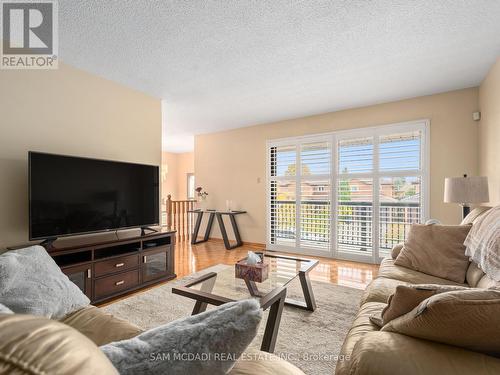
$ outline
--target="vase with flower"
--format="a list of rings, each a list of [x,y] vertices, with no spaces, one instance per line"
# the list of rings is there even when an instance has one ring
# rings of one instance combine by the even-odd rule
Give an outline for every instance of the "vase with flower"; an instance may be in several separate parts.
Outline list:
[[[207,208],[204,206],[206,205],[206,201],[208,194],[206,191],[204,191],[202,187],[197,187],[195,190],[196,194],[198,198],[197,204],[197,208],[202,210]]]

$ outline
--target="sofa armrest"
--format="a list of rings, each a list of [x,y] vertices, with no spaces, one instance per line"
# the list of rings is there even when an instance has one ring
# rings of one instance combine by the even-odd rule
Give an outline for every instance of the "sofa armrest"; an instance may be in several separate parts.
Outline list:
[[[392,259],[396,259],[402,249],[404,245],[404,243],[399,243],[395,245],[394,245],[391,251],[391,255]]]
[[[242,354],[242,355],[228,374],[231,375],[252,375],[256,374],[263,375],[306,375],[301,370],[290,363],[279,357],[270,353],[261,351],[249,350]]]
[[[114,341],[120,341],[134,337],[143,332],[143,330],[135,325],[125,320],[116,317],[95,306],[90,305],[60,320],[63,323],[77,330],[91,340],[98,346],[104,345]]]
[[[368,374],[375,375],[398,374],[412,375],[431,374],[449,375],[464,374],[500,374],[500,359],[483,354],[451,346],[418,339],[399,334],[386,332],[367,333],[355,346],[350,359],[349,374]]]

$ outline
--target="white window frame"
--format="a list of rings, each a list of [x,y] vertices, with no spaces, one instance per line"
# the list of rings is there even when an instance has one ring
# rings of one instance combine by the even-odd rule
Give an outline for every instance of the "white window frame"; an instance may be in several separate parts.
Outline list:
[[[195,189],[196,188],[195,181],[195,177],[194,173],[187,173],[186,176],[186,196],[188,200],[194,200],[196,196],[194,188]],[[190,189],[190,181],[191,177],[193,180],[193,184],[192,188],[194,189]]]
[[[421,176],[421,221],[425,222],[429,218],[430,208],[429,188],[430,184],[430,119],[419,119],[411,121],[388,124],[295,137],[268,140],[266,150],[267,154],[266,171],[266,245],[268,250],[284,251],[309,255],[325,256],[339,259],[354,260],[366,262],[377,263],[382,259],[379,255],[379,235],[378,231],[379,209],[379,183],[380,177],[394,177]],[[270,223],[271,217],[271,181],[294,180],[289,176],[280,176],[274,177],[270,176],[271,157],[270,153],[271,147],[297,145],[297,152],[296,165],[301,166],[300,155],[300,145],[305,143],[320,142],[329,142],[331,146],[331,172],[328,178],[331,182],[330,197],[332,218],[330,231],[331,241],[330,252],[310,249],[299,249],[298,245],[300,241],[300,205],[296,204],[296,248],[291,248],[270,243],[271,233]],[[353,254],[342,254],[337,251],[336,245],[337,227],[335,217],[337,206],[338,180],[343,177],[373,179],[373,212],[377,212],[377,215],[373,215],[373,223],[372,240],[374,246],[370,257]],[[378,145],[379,137],[388,134],[403,133],[413,131],[422,131],[421,141],[420,166],[419,170],[379,171],[379,160]],[[343,174],[338,172],[338,142],[343,139],[361,138],[374,136],[373,171],[370,173],[353,173]],[[295,181],[296,185],[296,200],[300,198],[301,167],[296,169]],[[325,179],[325,174],[316,176],[308,176],[308,179]]]
[[[267,249],[279,251],[321,256],[330,256],[331,251],[327,252],[310,248],[306,248],[300,252],[293,249],[299,249],[300,241],[301,205],[296,203],[295,248],[276,244],[270,245],[271,229],[269,223],[271,219],[271,194],[270,181],[295,181],[295,196],[296,202],[300,201],[301,193],[302,172],[301,161],[301,146],[305,144],[328,142],[333,155],[333,146],[331,139],[325,138],[324,134],[299,137],[285,138],[279,140],[271,141],[267,141],[267,146],[266,150],[267,154],[266,189],[267,198],[266,199],[267,204],[266,215],[266,239]],[[296,145],[296,165],[299,166],[296,170],[295,176],[277,176],[271,177],[270,172],[271,158],[270,147],[280,147],[281,145],[285,146]],[[330,180],[331,185],[332,170],[328,175],[322,174],[308,175],[306,180],[315,181]],[[330,191],[329,199],[331,203],[332,196]]]

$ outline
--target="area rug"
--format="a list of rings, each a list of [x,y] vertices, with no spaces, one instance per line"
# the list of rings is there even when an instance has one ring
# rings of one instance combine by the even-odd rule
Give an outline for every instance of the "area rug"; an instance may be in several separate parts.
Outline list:
[[[357,311],[362,291],[329,283],[312,281],[313,288],[318,308],[313,312],[286,306],[283,313],[274,354],[278,355],[292,363],[309,375],[333,374],[342,343]],[[195,302],[185,297],[172,294],[171,289],[208,272],[217,272],[219,281],[227,277],[227,283],[218,283],[214,293],[231,298],[232,288],[228,287],[224,291],[224,285],[231,285],[231,276],[234,271],[232,266],[225,265],[217,265],[194,274],[156,287],[104,307],[105,311],[129,321],[145,329],[151,328],[190,315]],[[302,295],[299,281],[295,280],[288,285],[287,296],[298,300]],[[266,313],[258,335],[250,346],[259,350],[267,317]]]

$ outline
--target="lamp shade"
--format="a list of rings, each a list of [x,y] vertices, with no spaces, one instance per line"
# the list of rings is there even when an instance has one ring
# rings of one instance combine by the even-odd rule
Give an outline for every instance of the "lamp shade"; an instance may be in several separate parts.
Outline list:
[[[489,201],[488,182],[487,177],[469,177],[465,176],[463,177],[455,177],[445,178],[444,202],[455,203],[460,203],[464,204],[469,203],[483,203]]]

